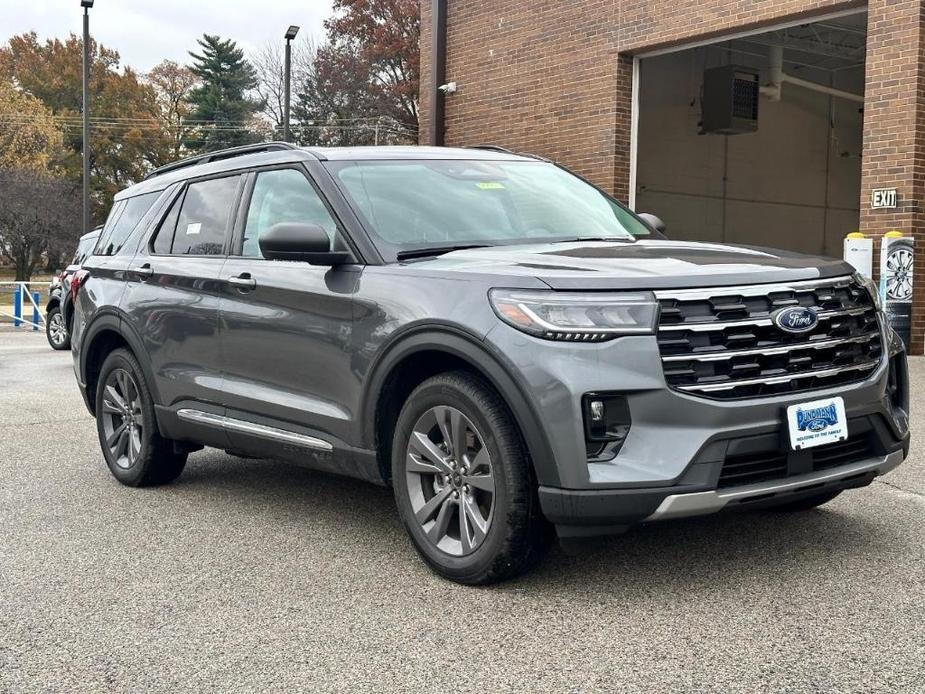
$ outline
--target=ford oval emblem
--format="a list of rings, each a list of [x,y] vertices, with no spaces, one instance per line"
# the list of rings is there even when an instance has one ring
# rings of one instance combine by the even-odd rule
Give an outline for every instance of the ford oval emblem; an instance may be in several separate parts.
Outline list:
[[[814,309],[805,307],[788,307],[780,310],[774,314],[773,319],[776,326],[785,332],[794,333],[802,333],[809,332],[818,325],[818,317],[817,313]]]

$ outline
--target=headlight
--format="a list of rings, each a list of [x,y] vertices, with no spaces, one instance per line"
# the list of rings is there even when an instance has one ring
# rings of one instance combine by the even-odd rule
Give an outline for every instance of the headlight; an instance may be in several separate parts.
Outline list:
[[[521,331],[545,339],[566,341],[599,342],[626,335],[653,334],[655,329],[659,306],[653,294],[642,292],[612,293],[582,293],[493,289],[489,294],[492,307],[502,320]]]
[[[879,289],[872,279],[865,276],[857,272],[854,276],[855,281],[856,281],[868,290],[872,298],[875,308],[879,311],[883,311],[882,299],[880,295]]]

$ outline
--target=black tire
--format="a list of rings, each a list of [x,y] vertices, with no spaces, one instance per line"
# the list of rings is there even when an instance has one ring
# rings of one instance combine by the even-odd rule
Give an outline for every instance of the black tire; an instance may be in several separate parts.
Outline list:
[[[50,346],[55,350],[69,350],[71,346],[71,335],[59,307],[55,306],[49,310],[46,316],[46,337]]]
[[[802,499],[777,506],[773,506],[771,510],[779,512],[798,512],[811,510],[817,507],[827,503],[840,495],[843,490],[835,490],[802,498]]]
[[[496,392],[480,378],[463,370],[439,375],[424,382],[411,393],[404,405],[397,421],[392,450],[392,479],[399,515],[417,551],[432,569],[441,576],[463,584],[482,585],[509,579],[523,572],[537,560],[544,548],[548,527],[540,512],[532,466],[521,436],[506,406]],[[413,486],[406,471],[409,442],[414,429],[433,408],[449,408],[463,414],[477,431],[469,430],[480,449],[485,449],[489,456],[493,486],[488,528],[478,546],[468,554],[458,556],[443,550],[432,540],[416,517],[412,502]],[[481,492],[466,485],[462,500],[454,502],[457,514],[463,513],[462,502]]]
[[[160,435],[154,413],[154,404],[142,371],[136,359],[127,349],[117,349],[108,355],[102,366],[95,396],[95,408],[99,440],[106,463],[114,477],[123,484],[134,487],[152,486],[170,483],[179,477],[185,466],[188,454],[175,452],[173,442]],[[118,427],[114,422],[125,416],[111,414],[111,402],[118,402],[107,389],[107,385],[114,385],[113,379],[123,378],[126,373],[133,382],[129,390],[138,396],[130,401],[124,398],[134,406],[125,410],[133,409],[131,430],[139,433],[133,440],[131,434],[126,433],[127,447],[131,447],[132,453],[126,447],[126,455],[118,457],[107,441]]]

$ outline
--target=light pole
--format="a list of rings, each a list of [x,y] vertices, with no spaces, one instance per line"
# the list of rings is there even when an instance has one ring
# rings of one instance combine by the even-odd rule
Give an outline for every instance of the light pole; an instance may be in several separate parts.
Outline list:
[[[299,30],[299,26],[291,25],[287,30],[284,36],[286,42],[285,46],[284,89],[283,139],[287,142],[290,142],[290,101],[291,79],[291,42],[296,36]]]
[[[80,0],[84,11],[83,18],[83,56],[82,79],[82,174],[83,234],[90,232],[89,174],[90,166],[90,155],[89,140],[90,134],[89,111],[90,42],[89,31],[89,9],[94,5],[94,0]]]

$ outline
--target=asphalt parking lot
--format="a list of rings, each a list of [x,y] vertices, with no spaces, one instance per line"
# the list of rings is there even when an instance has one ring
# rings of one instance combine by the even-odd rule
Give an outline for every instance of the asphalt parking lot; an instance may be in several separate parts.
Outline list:
[[[865,490],[848,492],[820,510],[794,515],[762,514],[725,516],[645,527],[574,557],[553,548],[540,568],[518,581],[487,589],[463,588],[437,578],[417,559],[398,523],[390,491],[276,462],[244,460],[211,449],[195,454],[177,484],[147,491],[122,487],[111,477],[99,454],[94,425],[76,390],[69,354],[52,352],[41,335],[0,329],[0,692],[292,691],[783,692],[925,692],[925,423],[918,421],[907,464]],[[916,413],[925,399],[925,359],[912,361]]]

